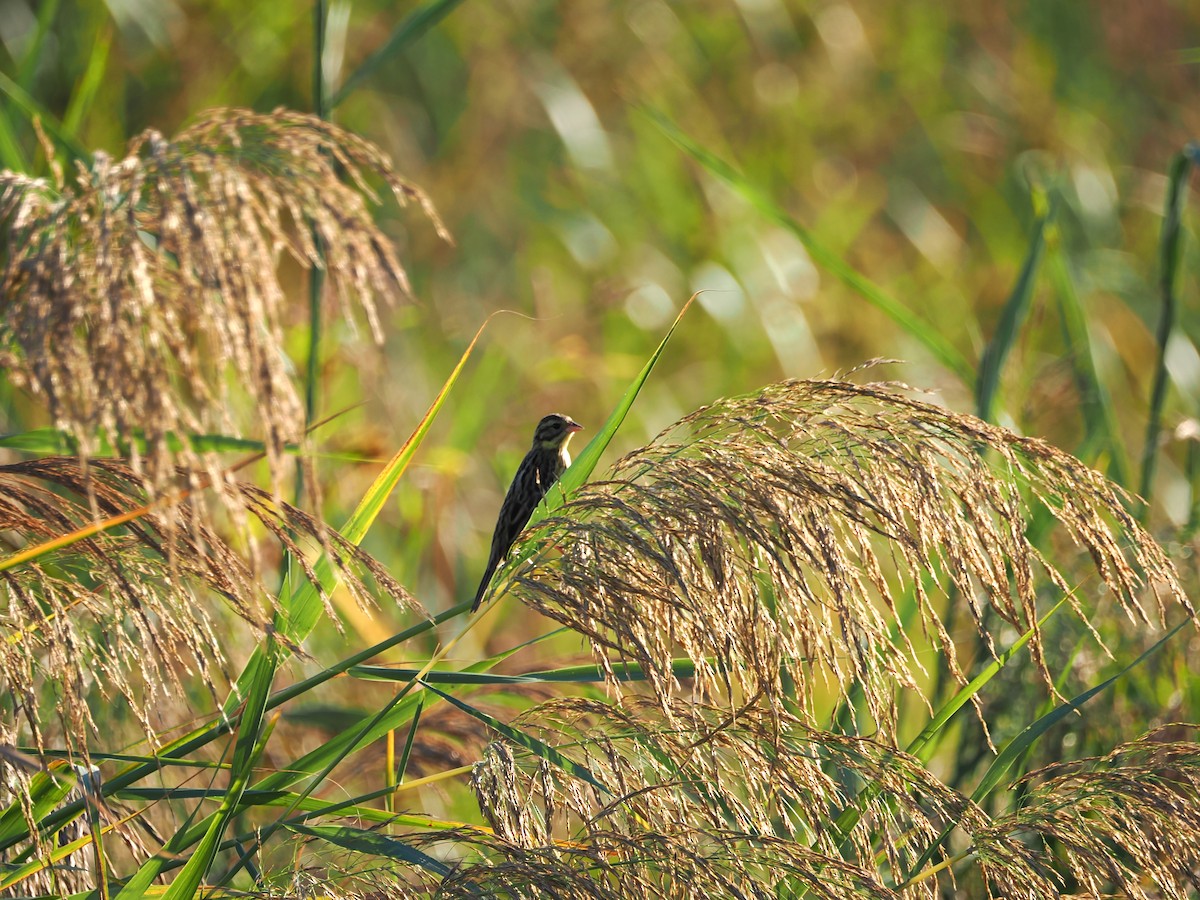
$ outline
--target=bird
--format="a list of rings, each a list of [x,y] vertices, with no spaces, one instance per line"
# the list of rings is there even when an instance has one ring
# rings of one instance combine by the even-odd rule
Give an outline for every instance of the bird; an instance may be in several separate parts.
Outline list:
[[[567,447],[572,436],[584,428],[567,415],[552,413],[542,418],[535,429],[532,445],[519,466],[501,506],[492,539],[489,559],[475,596],[471,612],[477,610],[496,570],[545,494],[571,463]]]

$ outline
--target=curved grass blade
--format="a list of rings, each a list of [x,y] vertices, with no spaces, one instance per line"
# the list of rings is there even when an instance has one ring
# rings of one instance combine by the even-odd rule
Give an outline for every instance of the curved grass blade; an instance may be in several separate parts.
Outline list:
[[[997,674],[1010,662],[1013,658],[1050,620],[1069,599],[1069,594],[1056,603],[1038,622],[1037,626],[1028,630],[952,697],[944,703],[930,721],[906,748],[906,752],[928,763],[932,755],[932,746],[935,740],[943,734],[945,728],[955,714],[965,706]],[[833,824],[834,832],[838,841],[844,845],[861,818],[864,809],[869,802],[879,795],[881,788],[877,783],[866,786],[852,805],[844,809]]]
[[[1056,212],[1053,200],[1048,210],[1038,218],[1021,270],[1003,309],[995,331],[983,354],[976,383],[976,415],[985,421],[993,421],[995,399],[1005,361],[1028,315],[1035,281],[1045,247],[1046,228]]]
[[[401,477],[407,469],[462,372],[490,319],[478,329],[456,365],[413,432],[376,478],[340,531],[342,537],[355,544],[361,542]],[[282,611],[277,617],[277,626],[287,638],[299,644],[316,625],[321,612],[320,594],[315,583],[305,580],[298,585],[293,582],[281,592],[280,603]],[[338,578],[335,568],[323,554],[314,567],[322,589],[329,592],[336,585]]]
[[[283,826],[292,831],[325,841],[345,849],[372,855],[377,858],[390,859],[420,866],[442,877],[448,876],[452,870],[448,865],[394,837],[363,829],[346,826],[312,826],[301,824]]]
[[[414,729],[427,697],[420,695],[408,696],[409,692],[454,646],[456,639],[444,647],[394,695],[379,712],[361,718],[345,729],[334,739],[319,747],[285,769],[274,773],[261,781],[256,787],[278,788],[303,778],[308,778],[308,784],[293,800],[288,809],[272,823],[258,830],[253,843],[257,846],[264,842],[289,820],[292,814],[347,756],[366,746],[381,736],[393,733],[398,726],[407,722]],[[475,663],[472,668],[486,670],[527,646],[561,633],[564,628],[539,636],[502,654]],[[225,875],[225,879],[231,878],[250,858],[248,852],[242,851],[239,859]],[[291,776],[280,781],[278,775]],[[395,786],[388,784],[389,793]]]
[[[381,47],[368,56],[344,82],[328,101],[329,109],[339,106],[358,85],[409,44],[416,40],[456,8],[463,0],[433,0],[411,13],[402,23],[400,23]]]
[[[373,482],[341,530],[341,534],[355,545],[361,542],[401,477],[407,469],[465,366],[491,317],[478,330],[414,431]],[[322,554],[313,567],[317,583],[307,579],[299,580],[292,568],[280,592],[280,609],[275,618],[275,627],[289,640],[299,645],[315,626],[322,611],[321,591],[330,592],[336,585],[340,577],[327,554]],[[253,685],[262,679],[272,680],[274,673],[267,658],[259,649],[251,656],[223,708],[225,715],[232,715],[241,697],[247,695]]]
[[[503,684],[516,685],[536,683],[600,683],[608,680],[600,665],[585,664],[518,675],[503,675],[458,671],[430,671],[421,678],[431,684],[446,684],[464,686],[474,686]],[[347,672],[353,677],[376,681],[409,681],[421,672],[417,669],[376,666],[355,666]],[[619,682],[639,682],[645,680],[643,668],[638,662],[614,662],[613,669]],[[671,661],[671,671],[676,678],[690,678],[695,676],[696,663],[689,658],[679,658]]]
[[[267,709],[271,710],[342,674],[352,667],[431,630],[469,610],[470,601],[466,601],[427,620],[419,622],[379,643],[360,651],[309,677],[276,692],[267,703]],[[215,721],[178,738],[162,748],[162,755],[134,765],[105,781],[102,790],[104,796],[115,795],[159,771],[159,760],[179,761],[186,754],[205,746],[231,731],[236,723],[232,717],[222,716]],[[78,815],[83,809],[82,801],[76,800],[39,819],[47,829],[53,830]],[[13,833],[0,835],[0,852],[28,838],[28,830],[18,809],[13,815]],[[397,727],[405,721],[398,717],[392,727]],[[275,789],[292,782],[286,781],[275,785]]]
[[[96,34],[84,73],[72,94],[63,117],[63,130],[65,134],[76,135],[83,121],[90,110],[100,86],[103,82],[112,41],[112,28],[104,27]]]
[[[917,736],[907,746],[906,751],[928,764],[933,753],[926,753],[953,716],[969,702],[995,675],[999,673],[1028,642],[1048,624],[1050,620],[1069,599],[1069,595],[1062,598],[1039,619],[1037,625],[1024,633],[1008,648],[981,670],[979,674],[947,701]]]
[[[13,865],[0,872],[0,891],[7,891],[24,880],[64,862],[75,853],[85,848],[93,842],[93,834],[85,834],[75,840],[53,847],[47,855],[38,857],[18,865]],[[117,821],[102,826],[102,831],[106,834],[118,830],[126,824],[142,814],[139,812],[128,815]],[[93,899],[97,896],[96,890],[71,896]]]
[[[1139,519],[1144,521],[1151,498],[1168,376],[1166,361],[1167,346],[1176,324],[1177,314],[1177,302],[1175,287],[1182,251],[1182,214],[1187,194],[1187,187],[1192,169],[1200,160],[1200,144],[1189,143],[1172,161],[1160,245],[1160,293],[1162,305],[1156,336],[1158,353],[1150,401],[1147,429],[1142,455],[1142,467],[1139,492],[1144,501],[1139,513]]]
[[[530,525],[534,524],[562,503],[563,498],[578,488],[589,478],[599,461],[600,457],[615,436],[678,326],[701,292],[697,292],[690,297],[683,306],[651,356],[629,386],[604,424],[578,455],[549,492],[543,504],[531,519]]]
[[[200,487],[182,489],[167,493],[153,502],[118,515],[103,519],[58,537],[27,548],[0,560],[0,572],[6,571],[73,544],[79,541],[143,517],[153,512],[182,502],[196,492],[204,489],[208,485],[207,476],[201,476]],[[229,475],[257,462],[267,455],[264,450],[244,458],[226,469],[223,474]],[[311,431],[343,414],[344,410],[313,425]]]
[[[277,790],[306,777],[309,782],[301,793],[294,796],[287,810],[272,823],[257,830],[254,843],[259,846],[288,821],[292,814],[346,757],[406,723],[415,728],[416,719],[424,709],[427,697],[420,695],[408,696],[409,692],[452,646],[453,641],[427,663],[379,712],[359,718],[337,736],[285,768],[271,774],[254,786],[256,790]],[[486,669],[499,663],[523,647],[561,633],[564,628],[534,638],[506,652],[474,664],[474,668]],[[241,857],[224,876],[230,879],[250,857],[244,851]],[[388,785],[384,793],[389,794],[396,790],[396,785]]]
[[[268,662],[250,688],[234,747],[230,770],[230,783],[223,793],[219,808],[206,819],[208,825],[202,838],[182,870],[163,895],[164,900],[183,900],[194,897],[215,859],[223,833],[241,804],[243,796],[253,774],[253,767],[265,748],[269,728],[264,731],[263,726],[270,688],[279,657],[278,644],[269,636],[265,656]],[[191,844],[182,842],[180,836],[192,833],[190,828],[173,833],[162,852],[144,863],[117,896],[118,900],[141,897],[161,872],[168,855],[177,856]]]
[[[1085,429],[1085,437],[1076,455],[1086,463],[1093,466],[1098,455],[1107,456],[1106,475],[1122,487],[1129,487],[1129,465],[1111,394],[1099,374],[1095,352],[1088,327],[1087,315],[1081,303],[1061,242],[1050,240],[1048,258],[1050,277],[1055,287],[1061,330],[1074,373]]]
[[[1012,767],[1044,733],[1067,716],[1075,713],[1095,696],[1112,686],[1124,676],[1147,660],[1184,628],[1193,623],[1191,619],[1185,619],[1173,628],[1162,638],[1121,671],[1099,684],[1081,693],[1068,702],[1057,707],[1028,726],[1009,742],[997,757],[984,775],[971,797],[972,801],[978,804],[998,786]],[[911,867],[900,890],[907,888],[956,826],[952,822]]]
[[[22,432],[0,435],[0,447],[28,453],[44,455],[76,455],[79,451],[79,442],[71,433],[52,428],[40,428]],[[175,454],[189,448],[196,452],[265,452],[264,441],[217,434],[189,434],[185,440],[172,433],[164,435],[164,445]],[[149,451],[149,443],[141,432],[134,432],[129,443],[114,447],[104,436],[98,436],[92,456],[127,456],[132,446],[144,455]],[[364,456],[347,453],[316,453],[315,457],[356,462],[370,461]],[[287,443],[282,447],[285,453],[297,455],[304,451],[297,443]]]
[[[0,91],[7,95],[17,107],[21,109],[31,121],[36,117],[40,120],[47,132],[67,150],[73,160],[91,160],[91,154],[74,136],[67,132],[53,115],[16,82],[0,71]]]
[[[17,75],[18,83],[27,91],[33,82],[35,74],[44,62],[43,51],[46,45],[46,38],[50,34],[61,0],[44,0],[38,5],[36,25],[32,36],[28,41]],[[55,55],[53,49],[50,55]]]
[[[844,284],[890,318],[925,347],[941,364],[954,373],[968,386],[973,385],[975,378],[974,370],[965,357],[938,330],[856,271],[836,254],[820,243],[813,233],[788,214],[733,167],[698,144],[662,113],[647,107],[639,107],[641,111],[672,141],[711,173],[726,183],[762,214],[791,233],[799,239],[815,263],[829,271]]]
[[[681,320],[701,292],[691,295],[683,306],[665,335],[645,365],[627,388],[624,394],[604,424],[545,495],[531,516],[526,526],[526,532],[533,528],[548,515],[561,506],[567,496],[583,484],[593,472],[601,456],[617,432]],[[501,589],[505,582],[501,573],[505,571],[511,572],[516,565],[529,558],[533,551],[519,548],[517,552],[510,553],[506,562],[494,576],[480,608]]]
[[[460,710],[484,723],[503,737],[533,753],[544,760],[592,786],[610,797],[614,794],[587,769],[564,756],[548,744],[520,731],[434,687],[427,682],[421,681],[422,686],[437,696],[445,700]]]
[[[34,821],[41,823],[45,818],[70,792],[78,780],[75,771],[55,762],[51,767],[34,773],[30,779],[28,797],[29,811]],[[24,810],[20,800],[14,800],[0,815],[0,842],[7,844],[24,839],[28,833]],[[60,822],[54,827],[62,827]]]

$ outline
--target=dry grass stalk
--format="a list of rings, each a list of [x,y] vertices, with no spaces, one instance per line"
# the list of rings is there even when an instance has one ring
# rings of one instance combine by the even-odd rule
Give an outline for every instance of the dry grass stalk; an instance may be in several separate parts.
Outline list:
[[[1020,883],[1013,876],[1013,847],[1029,860],[1026,871],[1042,873],[1035,863],[1052,848],[1075,884],[1072,889],[1085,896],[1116,895],[1141,900],[1187,900],[1200,891],[1200,746],[1194,741],[1168,740],[1166,728],[1123,745],[1102,759],[1080,760],[1029,774],[1022,781],[1030,789],[1019,809],[974,836],[976,852],[990,881],[1003,888],[996,896],[1058,896],[1065,888],[1061,880],[1045,877]]]
[[[214,431],[240,435],[244,423],[233,419],[245,395],[252,405],[250,424],[265,441],[273,470],[279,478],[285,443],[303,438],[304,413],[282,345],[289,300],[280,278],[280,262],[287,256],[305,268],[325,266],[332,295],[347,318],[356,300],[377,339],[381,336],[376,303],[408,289],[406,273],[369,213],[373,180],[382,183],[403,203],[415,200],[444,235],[432,206],[420,190],[398,177],[375,146],[318,118],[282,110],[265,115],[238,109],[211,110],[170,140],[151,130],[134,139],[122,160],[99,153],[68,182],[51,183],[12,172],[0,173],[0,213],[6,249],[0,292],[0,363],[13,381],[46,403],[56,425],[75,434],[86,457],[95,453],[103,438],[114,446],[144,433],[149,460],[134,456],[134,469],[147,471],[156,487],[172,479],[176,460],[201,469],[196,453],[173,454],[166,437]]]
[[[881,740],[892,741],[898,691],[919,692],[925,674],[920,647],[898,626],[900,602],[914,603],[928,643],[945,653],[954,677],[966,681],[943,621],[945,598],[952,584],[985,644],[994,649],[996,620],[1025,632],[1045,610],[1045,585],[1071,592],[1078,554],[1067,547],[1063,561],[1049,562],[1026,537],[1028,507],[1043,503],[1071,543],[1086,550],[1095,571],[1069,599],[1075,615],[1087,623],[1087,608],[1102,592],[1109,591],[1134,623],[1163,623],[1169,606],[1193,614],[1165,554],[1126,511],[1123,492],[1074,458],[1049,445],[915,399],[900,385],[794,380],[702,409],[617,463],[609,481],[586,485],[536,533],[544,552],[516,573],[514,590],[525,603],[587,635],[617,692],[622,688],[611,671],[611,651],[641,664],[665,711],[680,687],[668,666],[672,656],[684,655],[696,663],[695,696],[765,697],[770,708],[784,709],[794,682],[803,720],[813,726],[829,711],[820,699],[858,685]],[[1037,634],[1031,650],[1048,686],[1051,682]]]
[[[655,701],[627,699],[621,707],[595,701],[567,700],[546,704],[521,717],[520,728],[557,748],[608,788],[608,795],[526,751],[496,743],[475,771],[476,792],[487,821],[507,843],[545,853],[551,847],[562,854],[562,865],[586,864],[593,877],[603,880],[630,868],[639,878],[664,879],[671,875],[674,853],[695,855],[691,865],[728,880],[711,888],[724,897],[730,885],[821,884],[829,897],[892,896],[879,878],[877,839],[886,849],[885,866],[895,873],[910,865],[946,823],[977,815],[966,800],[941,785],[914,759],[872,741],[813,731],[792,717],[753,707],[731,722],[727,711],[692,703],[674,703],[666,716]],[[882,794],[869,802],[844,851],[831,824],[838,811],[854,804],[848,785],[880,784]]]
[[[954,876],[950,869],[916,880],[899,893],[895,887],[945,828],[955,825],[958,849],[942,851],[937,858],[959,857],[959,876],[969,895],[993,898],[1060,896],[1070,885],[1090,896],[1128,896],[1145,900],[1190,897],[1197,886],[1200,828],[1195,812],[1200,796],[1200,746],[1153,735],[1123,746],[1105,759],[1083,761],[1026,776],[1030,792],[1016,813],[992,819],[966,798],[941,784],[919,761],[878,742],[810,729],[796,719],[752,710],[731,723],[725,710],[676,702],[668,717],[653,700],[628,700],[621,706],[577,699],[548,703],[524,715],[518,723],[523,730],[556,747],[611,791],[608,795],[524,749],[497,742],[476,769],[475,784],[481,807],[499,842],[477,839],[495,861],[464,867],[455,879],[479,887],[568,883],[577,896],[673,897],[672,886],[699,884],[713,896],[774,896],[807,886],[811,897],[938,897]],[[843,846],[834,823],[839,812],[858,803],[862,814]],[[878,792],[854,797],[862,785],[873,785]]]
[[[229,618],[211,601],[216,595],[233,614],[260,632],[268,628],[275,601],[238,547],[227,542],[189,502],[169,516],[151,512],[121,528],[100,533],[0,575],[0,616],[6,635],[0,643],[0,685],[13,706],[0,721],[0,744],[64,750],[86,763],[93,736],[103,735],[106,750],[138,739],[119,723],[130,716],[152,748],[159,746],[165,719],[173,725],[190,717],[187,704],[197,687],[207,690],[218,708],[217,689],[233,679],[223,670]],[[143,479],[125,463],[93,459],[87,469],[75,458],[46,458],[0,467],[0,533],[13,550],[55,538],[92,523],[94,507],[103,516],[117,515],[148,503]],[[303,511],[274,500],[271,493],[251,485],[222,482],[221,491],[238,493],[222,502],[239,507],[315,580],[306,561],[323,548],[330,549],[343,583],[365,604],[377,591],[419,609],[415,601],[380,564]],[[32,771],[0,762],[5,778],[0,800],[21,799],[35,835],[28,796]],[[103,719],[92,714],[98,704],[106,707]]]

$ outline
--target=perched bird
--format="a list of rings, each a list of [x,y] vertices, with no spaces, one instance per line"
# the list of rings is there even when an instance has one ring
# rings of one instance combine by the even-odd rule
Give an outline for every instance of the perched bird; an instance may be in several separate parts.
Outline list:
[[[471,613],[478,609],[493,575],[543,497],[572,461],[566,448],[572,435],[584,428],[568,416],[555,413],[546,416],[538,423],[531,448],[522,461],[503,501],[493,535],[488,563],[476,593]]]

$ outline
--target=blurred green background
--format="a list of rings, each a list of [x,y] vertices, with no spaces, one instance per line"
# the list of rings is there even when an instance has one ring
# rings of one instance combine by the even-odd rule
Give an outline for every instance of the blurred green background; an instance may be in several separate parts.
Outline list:
[[[415,297],[392,308],[384,347],[372,352],[363,323],[331,321],[322,346],[321,415],[366,401],[321,434],[322,448],[386,458],[402,443],[480,324],[497,309],[519,312],[494,319],[414,472],[366,544],[431,609],[445,608],[473,591],[505,486],[541,414],[560,409],[587,425],[600,423],[692,291],[707,289],[676,335],[619,439],[627,450],[698,405],[782,378],[830,376],[878,356],[904,361],[875,371],[928,390],[956,410],[975,411],[971,379],[1029,252],[1039,210],[1055,205],[1030,303],[1000,380],[996,420],[1076,452],[1136,490],[1160,313],[1158,248],[1169,160],[1200,128],[1197,88],[1200,6],[1165,2],[890,2],[469,0],[441,6],[448,15],[349,87],[330,117],[384,147],[399,171],[429,192],[456,241],[444,245],[420,215],[385,204],[381,213],[412,275]],[[0,12],[10,153],[45,171],[25,108],[35,103],[86,146],[118,154],[128,138],[149,127],[170,135],[200,110],[217,105],[315,110],[312,3],[43,2],[4,0]],[[1192,502],[1186,443],[1171,436],[1200,400],[1194,253],[1186,241],[1181,321],[1166,352],[1171,384],[1152,522],[1164,537],[1187,524]],[[965,360],[967,377],[946,367],[916,338],[807,253],[795,230],[758,209],[669,139],[656,116],[728,164],[849,267],[904,307]],[[329,3],[323,68],[330,97],[420,6],[358,0]],[[339,523],[378,471],[376,465],[325,464],[328,522]],[[1077,375],[1086,355],[1116,414],[1119,445],[1086,442],[1082,408],[1094,399]],[[307,297],[295,281],[296,372],[305,366]],[[1087,342],[1064,324],[1067,308],[1083,309]],[[354,626],[376,634],[393,630],[385,615]]]

